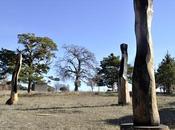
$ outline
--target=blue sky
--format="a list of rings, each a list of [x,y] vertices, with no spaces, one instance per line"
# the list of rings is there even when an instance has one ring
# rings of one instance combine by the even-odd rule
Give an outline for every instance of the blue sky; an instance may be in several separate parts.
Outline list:
[[[60,47],[64,44],[75,44],[83,46],[87,48],[91,51],[95,53],[98,61],[102,60],[103,57],[107,56],[112,52],[116,54],[116,55],[120,55],[119,47],[121,43],[128,43],[129,59],[129,63],[133,64],[134,62],[136,47],[135,41],[134,24],[134,19],[133,0],[1,0],[0,3],[1,8],[0,9],[0,47],[12,49],[15,49],[19,47],[17,43],[17,34],[22,33],[34,33],[39,36],[47,36],[53,39],[58,45],[59,49],[58,56],[63,54]],[[160,62],[168,50],[171,55],[175,57],[175,14],[174,16],[175,8],[175,0],[169,0],[167,1],[163,0],[154,0],[154,11],[152,27],[152,31],[154,47],[155,59],[155,65],[157,66]]]

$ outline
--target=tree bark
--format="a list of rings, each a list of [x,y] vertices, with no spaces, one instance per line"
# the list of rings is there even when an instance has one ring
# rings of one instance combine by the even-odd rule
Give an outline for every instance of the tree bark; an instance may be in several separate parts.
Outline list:
[[[151,34],[151,26],[153,7],[153,0],[134,0],[135,18],[135,28],[137,47],[136,57],[134,66],[133,77],[133,107],[134,125],[139,126],[143,125],[148,126],[157,126],[160,124],[160,120],[157,105],[156,95],[155,78],[154,74],[153,57],[152,39]]]
[[[91,87],[92,93],[94,89],[94,88],[93,84]]]
[[[120,104],[125,105],[130,104],[130,97],[128,87],[127,71],[127,67],[128,55],[127,51],[128,45],[126,44],[121,44],[120,49],[121,47],[122,57],[120,65],[119,77],[118,96],[118,104]]]
[[[32,92],[31,91],[31,85],[32,81],[30,80],[29,79],[28,86],[28,93]]]
[[[74,83],[75,87],[74,91],[78,91],[79,86],[80,88],[81,80],[80,82],[79,77],[76,77],[76,79]]]
[[[18,100],[18,91],[17,93],[18,87],[18,78],[20,71],[22,63],[22,55],[20,52],[17,56],[16,61],[16,65],[14,71],[12,75],[11,86],[11,95],[9,99],[7,100],[6,104],[9,105],[16,104]]]
[[[169,95],[173,93],[172,91],[171,84],[167,84],[166,87],[166,91],[167,89],[166,93]]]
[[[32,84],[32,91],[36,91],[35,90],[36,83],[34,81]]]

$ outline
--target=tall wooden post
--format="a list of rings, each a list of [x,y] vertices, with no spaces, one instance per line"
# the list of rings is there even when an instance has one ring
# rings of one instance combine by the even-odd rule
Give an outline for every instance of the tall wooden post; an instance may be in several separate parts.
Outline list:
[[[128,55],[127,51],[128,45],[124,43],[120,45],[120,49],[121,49],[122,56],[120,64],[119,79],[118,94],[118,104],[125,105],[130,104],[130,97],[128,87],[127,69],[128,67],[127,68]]]
[[[20,52],[17,56],[16,61],[16,65],[14,71],[12,75],[11,86],[11,94],[10,99],[8,99],[6,103],[7,105],[11,105],[17,103],[18,99],[18,91],[17,93],[18,87],[18,78],[22,63],[22,55]]]
[[[134,0],[135,22],[135,29],[137,48],[133,74],[132,88],[133,94],[133,101],[132,99],[133,107],[133,114],[134,124],[132,125],[124,124],[126,125],[121,125],[121,130],[146,130],[144,129],[151,130],[168,130],[168,126],[160,125],[160,121],[157,104],[156,95],[155,79],[154,75],[153,52],[152,42],[151,31],[151,27],[153,8],[153,0]]]
[[[135,20],[135,29],[137,46],[137,50],[134,68],[133,75],[133,108],[134,124],[137,125],[148,125],[155,126],[160,124],[160,120],[157,105],[156,96],[155,79],[154,75],[153,54],[152,42],[151,33],[151,26],[153,7],[153,0],[134,0]]]

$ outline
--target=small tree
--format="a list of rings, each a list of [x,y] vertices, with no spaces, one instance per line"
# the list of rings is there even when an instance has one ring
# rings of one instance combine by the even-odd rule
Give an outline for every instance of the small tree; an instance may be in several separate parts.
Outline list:
[[[94,87],[97,83],[96,82],[95,77],[92,78],[88,78],[88,80],[86,84],[88,85],[86,86],[90,86],[93,93]]]
[[[55,58],[55,51],[57,50],[57,46],[56,43],[53,42],[53,40],[47,37],[38,37],[31,33],[26,33],[28,34],[19,34],[18,37],[18,43],[24,45],[23,54],[23,63],[20,75],[20,80],[24,82],[28,83],[28,92],[30,93],[32,83],[39,82],[41,82],[43,78],[43,74],[46,74],[50,68],[49,67],[50,63],[51,65],[51,60],[54,56]]]
[[[163,87],[165,90],[167,94],[171,94],[172,92],[172,85],[175,84],[175,62],[174,58],[172,58],[170,54],[167,53],[162,61],[159,66],[156,73],[156,81],[159,86],[163,86]]]
[[[83,47],[75,45],[64,45],[63,48],[65,51],[64,57],[59,59],[57,65],[58,69],[58,73],[61,78],[61,79],[65,80],[66,79],[73,79],[74,81],[75,89],[73,90],[78,91],[78,89],[81,85],[81,81],[87,81],[89,77],[91,77],[92,74],[94,70],[96,63],[96,59],[93,53],[91,52],[87,49]]]
[[[112,52],[108,57],[104,57],[103,59],[100,63],[100,67],[98,71],[98,73],[103,81],[99,80],[101,85],[105,85],[109,88],[112,88],[113,91],[114,89],[113,87],[116,82],[118,82],[119,69],[120,65],[120,61],[119,56],[115,56]]]
[[[90,86],[93,93],[94,89],[95,88],[93,87],[98,86],[98,91],[102,85],[103,87],[104,85],[103,80],[100,74],[97,73],[100,71],[100,68],[97,67],[95,70],[95,72],[93,76],[89,78],[88,79],[86,84],[88,85],[86,86]]]

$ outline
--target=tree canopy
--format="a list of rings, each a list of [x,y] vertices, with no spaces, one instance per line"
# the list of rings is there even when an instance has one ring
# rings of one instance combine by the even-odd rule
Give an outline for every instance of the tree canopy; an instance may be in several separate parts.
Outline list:
[[[24,47],[23,51],[22,49],[23,55],[23,64],[20,75],[20,80],[24,82],[28,83],[28,92],[30,92],[31,84],[34,83],[38,82],[42,82],[43,76],[43,74],[46,74],[50,68],[49,67],[49,66],[51,63],[53,57],[55,57],[55,51],[57,50],[57,46],[55,42],[53,42],[53,40],[47,37],[38,37],[31,33],[26,33],[28,34],[19,34],[18,37],[18,43],[23,45]]]

